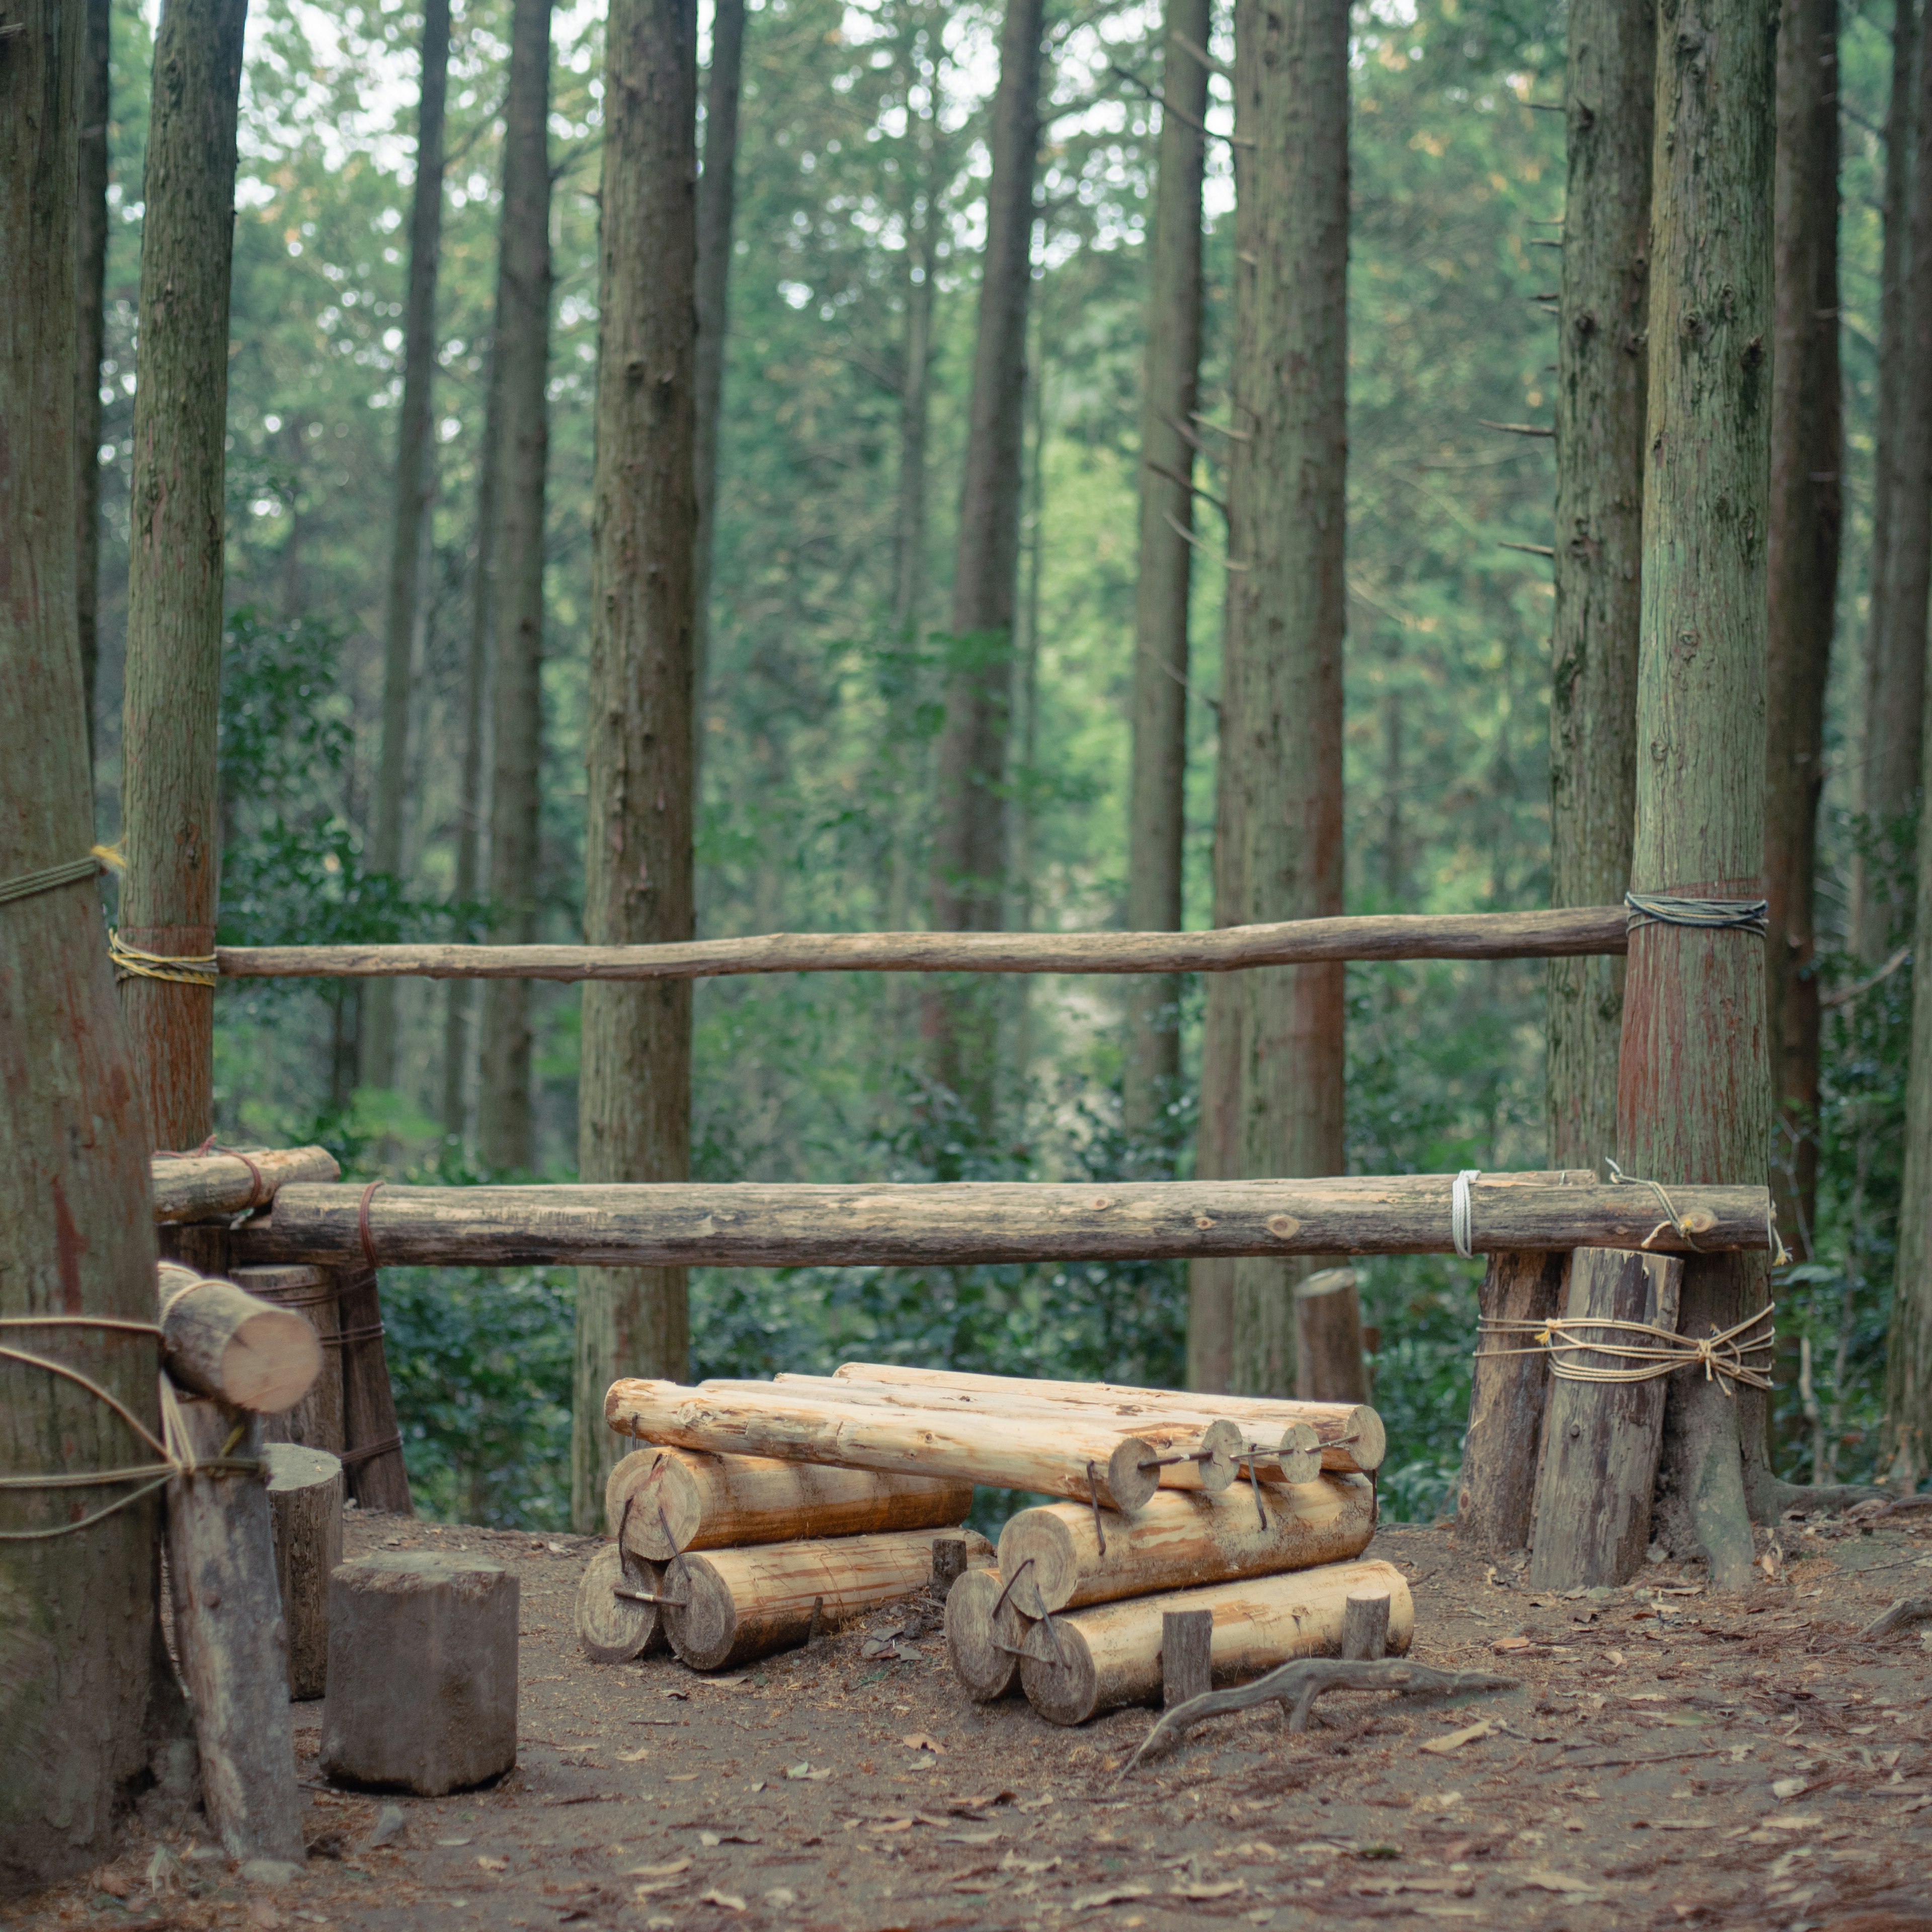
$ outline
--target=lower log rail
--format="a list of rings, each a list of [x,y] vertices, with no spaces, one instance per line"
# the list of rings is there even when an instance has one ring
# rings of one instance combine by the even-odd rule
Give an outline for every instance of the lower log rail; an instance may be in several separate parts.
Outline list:
[[[236,1230],[231,1239],[236,1262],[353,1264],[371,1252],[381,1265],[903,1265],[1306,1254],[1450,1252],[1453,1175],[1069,1185],[1014,1183],[867,1186],[646,1184],[383,1187],[368,1202],[357,1185],[287,1184],[270,1212]],[[1646,1184],[1535,1186],[1497,1177],[1471,1187],[1472,1240],[1480,1251],[1613,1247],[1667,1252],[1763,1249],[1768,1246],[1768,1193],[1762,1186],[1670,1186],[1670,1199],[1689,1240],[1664,1216],[1656,1192]]]

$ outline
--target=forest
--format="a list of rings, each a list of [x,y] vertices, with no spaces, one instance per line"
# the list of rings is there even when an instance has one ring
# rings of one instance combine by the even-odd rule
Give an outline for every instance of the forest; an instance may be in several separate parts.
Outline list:
[[[237,64],[221,496],[218,944],[232,947],[426,941],[611,942],[803,932],[1160,931],[1347,914],[1449,914],[1620,903],[1633,875],[1637,500],[1642,495],[1652,46],[1679,12],[1582,0],[1394,0],[1294,12],[1324,86],[1283,104],[1256,80],[1261,36],[1206,0],[735,0],[645,10],[690,32],[632,91],[625,142],[686,192],[616,200],[610,80],[626,58],[602,10],[548,0],[238,1],[90,0],[80,221],[96,252],[80,592],[98,837],[120,838],[133,719],[164,701],[125,674],[142,614],[139,358],[153,121],[175,86],[170,22]],[[1616,1153],[1619,963],[1440,959],[1208,976],[777,974],[622,989],[505,980],[233,979],[214,998],[213,1127],[224,1142],[328,1144],[350,1173],[440,1180],[1036,1180],[1593,1167]],[[1770,1430],[1779,1474],[1822,1484],[1924,1473],[1887,1341],[1932,1257],[1906,1150],[1932,1134],[1932,1020],[1915,1058],[1912,994],[1932,492],[1932,76],[1910,0],[1786,0],[1758,77],[1776,96],[1768,350],[1769,679],[1762,863],[1718,869],[1767,896],[1780,1366]],[[1282,1386],[1287,1276],[1168,1262],[690,1271],[655,1270],[638,1372],[740,1377],[871,1359],[1191,1388]],[[386,1270],[383,1313],[411,1482],[425,1511],[471,1522],[591,1527],[571,1438],[602,1269]],[[1370,1378],[1391,1436],[1382,1507],[1426,1520],[1454,1506],[1480,1262],[1375,1257],[1358,1265]],[[652,628],[680,593],[694,612],[684,807],[630,796],[652,731],[678,737],[677,668],[644,652],[618,702],[614,622]],[[607,313],[605,255],[619,225],[648,260],[695,248],[695,329],[661,342],[650,303]],[[663,542],[620,600],[599,536],[626,517]],[[1261,398],[1270,326],[1293,333],[1302,376]],[[1635,231],[1576,208],[1636,170]],[[1311,453],[1300,471],[1261,473],[1262,434]],[[682,435],[694,449],[695,506],[662,454]],[[632,344],[627,419],[601,361]]]

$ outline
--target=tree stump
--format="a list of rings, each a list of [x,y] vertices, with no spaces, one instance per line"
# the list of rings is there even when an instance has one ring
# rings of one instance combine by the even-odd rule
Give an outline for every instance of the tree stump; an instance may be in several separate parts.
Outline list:
[[[1352,1268],[1322,1269],[1297,1285],[1294,1291],[1298,1348],[1294,1391],[1297,1399],[1309,1402],[1366,1403],[1369,1394],[1356,1276]]]
[[[1163,1706],[1171,1708],[1211,1689],[1211,1658],[1214,1618],[1210,1609],[1183,1609],[1164,1611],[1161,1620],[1161,1660]]]
[[[287,1638],[289,1695],[298,1702],[324,1696],[327,1673],[328,1586],[331,1574],[342,1560],[344,1481],[340,1459],[326,1452],[284,1442],[265,1443],[261,1455],[267,1471],[277,1571]]]
[[[340,1360],[339,1304],[340,1276],[332,1270],[304,1265],[282,1264],[231,1268],[229,1278],[250,1295],[304,1316],[313,1326],[324,1353],[323,1368],[307,1393],[291,1408],[269,1419],[264,1433],[268,1442],[290,1443],[340,1456],[344,1450],[343,1382]]]
[[[1624,1582],[1636,1573],[1648,1546],[1667,1380],[1664,1377],[1625,1383],[1597,1383],[1552,1377],[1544,1433],[1528,1581],[1533,1588],[1555,1590]],[[1592,1326],[1592,1318],[1646,1322],[1670,1330],[1676,1328],[1682,1262],[1675,1258],[1610,1250],[1579,1250],[1572,1260],[1564,1322],[1579,1340],[1617,1341],[1616,1332]]]
[[[1340,1654],[1345,1661],[1372,1661],[1382,1658],[1387,1652],[1391,1612],[1391,1598],[1386,1590],[1375,1590],[1350,1594],[1345,1601]]]

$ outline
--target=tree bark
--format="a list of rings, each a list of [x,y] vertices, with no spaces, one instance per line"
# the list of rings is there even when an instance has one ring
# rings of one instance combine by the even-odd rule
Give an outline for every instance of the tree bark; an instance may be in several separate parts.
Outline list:
[[[1855,860],[1852,939],[1859,956],[1876,964],[1912,931],[1913,911],[1908,892],[1893,883],[1910,850],[1912,814],[1923,774],[1922,714],[1925,700],[1928,573],[1932,572],[1932,68],[1918,46],[1924,27],[1912,0],[1895,0],[1891,97],[1886,131],[1886,159],[1870,591],[1859,800],[1874,853]]]
[[[1244,0],[1236,8],[1236,36],[1248,40],[1252,91],[1238,85],[1238,134],[1256,140],[1253,362],[1240,386],[1240,426],[1252,437],[1233,482],[1239,563],[1228,595],[1242,606],[1238,701],[1227,747],[1239,788],[1245,919],[1339,915],[1342,906],[1342,662],[1346,443],[1346,273],[1348,220],[1348,10],[1343,0],[1297,0],[1276,11]],[[1239,1154],[1242,1174],[1288,1176],[1338,1172],[1344,1162],[1345,977],[1339,964],[1250,973],[1241,984]],[[1305,1264],[1265,1260],[1235,1265],[1230,1382],[1243,1392],[1286,1394],[1295,1386],[1294,1284],[1310,1270]]]
[[[91,754],[94,737],[98,656],[97,621],[98,585],[100,422],[100,370],[103,353],[111,111],[111,0],[86,0],[85,41],[80,62],[79,190],[76,206],[78,346],[76,390],[76,610],[87,734]]]
[[[498,514],[493,551],[496,618],[489,880],[493,940],[528,944],[537,931],[541,793],[547,400],[551,269],[548,237],[550,183],[547,136],[551,0],[514,0],[506,106],[495,364],[501,414]],[[499,1168],[529,1171],[534,1165],[529,987],[515,981],[487,986],[482,1004],[479,1150],[486,1163]]]
[[[622,0],[608,26],[586,821],[585,938],[592,944],[686,940],[694,935],[693,638],[696,607],[695,0]],[[586,1181],[682,1181],[689,1173],[691,1006],[688,984],[589,986],[583,1004],[578,1170]],[[686,1275],[680,1268],[641,1271],[586,1270],[578,1280],[572,1520],[583,1532],[595,1528],[620,1443],[602,1422],[605,1388],[622,1376],[682,1377],[689,1350]]]
[[[725,358],[742,65],[746,25],[746,0],[719,0],[714,10],[706,83],[704,166],[697,189],[694,478],[696,508],[692,604],[693,784],[703,761],[703,703],[709,664],[709,607],[717,491],[718,432]]]
[[[8,803],[0,815],[0,882],[85,857],[94,832],[75,608],[76,178],[83,78],[83,9],[79,0],[29,0],[11,16],[20,30],[0,44],[0,252],[10,282],[0,312],[0,524],[6,533],[0,606],[0,758]],[[152,1324],[155,1249],[146,1174],[148,1136],[90,878],[82,878],[0,904],[0,1343],[88,1375],[156,1430],[157,1340],[152,1334],[67,1324],[74,1318]],[[0,1546],[0,1891],[31,1890],[73,1876],[112,1856],[117,1806],[143,1761],[147,1654],[154,1622],[158,1500],[152,1496],[88,1528]],[[10,1478],[123,1467],[152,1460],[118,1416],[71,1380],[10,1359],[0,1362],[0,1472]],[[128,1495],[128,1484],[8,1493],[0,1528],[58,1532]]]
[[[212,954],[218,908],[219,812],[217,760],[223,621],[226,406],[237,111],[247,0],[169,0],[157,31],[146,173],[130,508],[128,630],[123,703],[122,815],[127,866],[119,899],[121,937],[130,946],[166,956]],[[212,987],[136,976],[122,988],[156,1147],[191,1148],[212,1132]]]
[[[410,726],[426,527],[435,482],[430,427],[436,344],[435,310],[442,216],[445,103],[450,36],[449,0],[424,0],[416,175],[412,200],[408,290],[404,322],[404,380],[398,430],[394,523],[386,602],[381,738],[370,862],[371,870],[400,878],[403,875]],[[365,994],[362,1041],[362,1084],[384,1090],[396,1084],[397,989],[379,986]]]
[[[489,777],[489,743],[486,729],[496,611],[494,562],[502,447],[500,364],[494,345],[501,333],[502,290],[500,283],[487,380],[485,414],[477,464],[477,496],[472,565],[470,629],[464,676],[462,790],[457,829],[453,897],[460,906],[475,901],[482,875],[482,832],[488,812],[484,791]],[[458,981],[450,986],[446,1011],[441,1117],[446,1136],[463,1138],[468,1126],[472,995],[467,982]]]
[[[1766,590],[1776,10],[1770,0],[1663,0],[1659,17],[1648,435],[1636,742],[1648,751],[1639,764],[1632,885],[1646,892],[1752,899],[1761,892],[1764,840]],[[1619,1154],[1628,1171],[1663,1183],[1764,1183],[1770,1123],[1762,946],[1750,932],[1646,922],[1631,934],[1618,1088]],[[1739,1439],[1762,1443],[1761,1418],[1748,1401],[1686,1370],[1670,1382],[1660,1482],[1677,1516],[1667,1538],[1676,1547],[1694,1538],[1710,1561],[1713,1588],[1740,1588],[1753,1563]],[[1695,1336],[1731,1325],[1765,1300],[1766,1264],[1754,1252],[1691,1256],[1684,1273],[1680,1326]]]
[[[1181,42],[1204,49],[1210,32],[1210,0],[1168,0],[1163,64],[1163,96],[1142,402],[1138,577],[1132,682],[1132,740],[1126,920],[1130,929],[1180,929],[1183,924],[1183,847],[1189,666],[1195,426],[1202,337],[1202,194],[1204,160],[1208,69]],[[1123,1093],[1123,1125],[1172,1170],[1171,1137],[1162,1135],[1160,1124],[1176,1098],[1180,1071],[1181,980],[1168,975],[1129,990]]]
[[[1838,0],[1784,0],[1778,47],[1778,134],[1768,596],[1766,889],[1770,906],[1766,955],[1771,1066],[1780,1118],[1772,1166],[1782,1222],[1805,1258],[1816,1220],[1820,1016],[1814,926],[1818,809],[1825,778],[1825,708],[1838,591],[1844,444],[1839,348],[1838,250],[1839,141]]]
[[[943,932],[996,931],[1002,922],[1006,845],[1005,773],[1022,483],[1027,313],[1030,291],[1034,181],[1039,138],[1043,0],[1008,0],[1001,37],[1000,79],[991,116],[992,168],[951,617],[952,654],[938,755],[938,793],[931,886],[932,926]],[[928,988],[922,1014],[933,1078],[958,1096],[982,1128],[990,1130],[995,1090],[998,1004],[989,988],[970,985]]]
[[[1619,903],[1629,882],[1636,783],[1636,734],[1656,23],[1652,1],[1574,0],[1570,14],[1566,107],[1569,168],[1562,256],[1556,421],[1557,472],[1551,728],[1552,905]],[[1547,1090],[1552,1166],[1594,1167],[1612,1148],[1625,967],[1615,957],[1553,962],[1547,974]]]

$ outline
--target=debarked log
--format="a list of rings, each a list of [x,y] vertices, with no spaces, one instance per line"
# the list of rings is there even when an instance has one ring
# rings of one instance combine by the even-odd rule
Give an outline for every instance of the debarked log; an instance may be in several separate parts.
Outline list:
[[[778,934],[644,946],[398,944],[217,948],[218,968],[224,977],[380,976],[639,980],[818,970],[1167,974],[1328,961],[1444,958],[1492,959],[1618,954],[1628,951],[1626,909],[1616,906],[1508,913],[1351,916],[1180,932]]]
[[[1454,1176],[1448,1175],[1072,1185],[1016,1183],[841,1186],[690,1184],[384,1187],[367,1202],[368,1234],[380,1265],[916,1265],[1063,1259],[1450,1252]],[[1610,1246],[1672,1251],[1684,1246],[1648,1186],[1518,1186],[1485,1176],[1471,1187],[1474,1239],[1484,1250]],[[362,1187],[292,1184],[280,1190],[272,1211],[235,1231],[236,1261],[356,1262],[364,1256]],[[1762,1249],[1767,1244],[1767,1190],[1744,1185],[1673,1186],[1671,1199],[1700,1250]]]
[[[666,1633],[679,1658],[694,1670],[718,1670],[804,1643],[814,1628],[827,1629],[872,1608],[922,1592],[931,1579],[932,1542],[946,1531],[934,1529],[772,1544],[746,1549],[683,1553],[664,1568],[660,1582]],[[991,1546],[976,1538],[979,1555],[990,1558]]]
[[[1370,1589],[1387,1589],[1390,1601],[1389,1648],[1405,1652],[1414,1633],[1414,1604],[1406,1580],[1390,1563],[1371,1560],[1115,1602],[1042,1620],[1029,1635],[1021,1667],[1022,1686],[1035,1708],[1054,1724],[1078,1724],[1107,1709],[1161,1702],[1162,1617],[1169,1610],[1208,1610],[1213,1614],[1212,1672],[1216,1685],[1236,1683],[1297,1658],[1340,1653],[1348,1596]]]
[[[266,1205],[284,1184],[293,1181],[333,1182],[340,1178],[339,1164],[325,1148],[314,1146],[290,1149],[263,1149],[181,1155],[158,1154],[150,1158],[156,1221],[172,1223],[225,1217]]]
[[[1150,1441],[1097,1426],[1074,1412],[1062,1420],[866,1407],[772,1390],[766,1392],[694,1389],[665,1382],[626,1378],[611,1384],[605,1400],[606,1420],[613,1429],[658,1444],[934,1477],[1073,1497],[1125,1513],[1137,1510],[1156,1491],[1160,1450]]]
[[[687,1448],[652,1447],[626,1454],[611,1470],[605,1490],[606,1528],[637,1558],[661,1564],[682,1550],[697,1550],[960,1525],[970,1511],[974,1486],[968,1480],[842,1468],[753,1456],[709,1454]]]
[[[300,1402],[321,1372],[324,1354],[314,1328],[300,1313],[256,1298],[232,1283],[206,1278],[174,1262],[158,1264],[163,1366],[177,1387],[253,1412],[278,1414]]]
[[[1306,1570],[1354,1558],[1366,1547],[1375,1531],[1375,1497],[1367,1478],[1324,1475],[1304,1484],[1265,1488],[1260,1504],[1245,1486],[1215,1496],[1162,1492],[1125,1523],[1102,1527],[1076,1505],[1060,1504],[1022,1510],[1007,1521],[998,1544],[999,1568],[1012,1579],[1020,1610],[1032,1615],[1254,1576]]]

